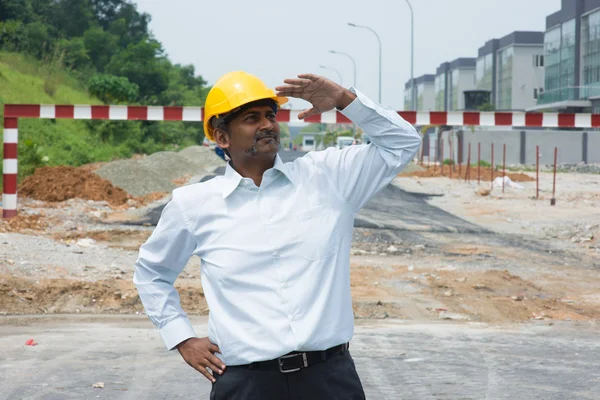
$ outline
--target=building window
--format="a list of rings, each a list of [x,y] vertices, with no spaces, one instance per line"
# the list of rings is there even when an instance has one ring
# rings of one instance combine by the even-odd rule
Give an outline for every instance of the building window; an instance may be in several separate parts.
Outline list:
[[[581,84],[584,88],[580,91],[580,98],[585,98],[594,97],[600,95],[600,11],[597,11],[583,17],[582,21],[581,36],[582,80]]]
[[[407,89],[405,89],[404,100],[404,110],[407,111],[412,109],[411,93],[411,89],[409,88]]]
[[[446,84],[446,74],[447,73],[443,72],[436,76],[435,81],[435,107],[436,111],[446,111],[445,102],[446,92],[445,88]]]
[[[544,56],[542,55],[534,55],[533,58],[533,63],[534,67],[543,67],[544,65]]]
[[[533,97],[534,99],[538,99],[538,90],[539,89],[535,88],[533,90]]]
[[[498,53],[498,64],[497,103],[497,109],[502,110],[508,110],[512,108],[512,79],[513,69],[514,47],[511,46],[501,50]]]
[[[454,69],[451,73],[451,81],[449,99],[449,111],[455,111],[459,109],[459,83],[460,69]]]
[[[561,46],[561,28],[560,26],[546,32],[544,37],[545,59],[545,88],[552,96],[548,97],[548,102],[556,101],[560,101],[560,78],[561,60],[560,56]]]
[[[475,85],[478,90],[486,90],[491,92],[493,89],[493,71],[494,67],[493,54],[491,53],[481,57],[477,60],[476,69],[476,78]]]

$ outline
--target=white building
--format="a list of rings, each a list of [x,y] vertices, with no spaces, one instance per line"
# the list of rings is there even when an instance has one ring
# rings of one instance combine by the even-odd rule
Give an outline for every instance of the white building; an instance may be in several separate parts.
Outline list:
[[[435,111],[435,75],[430,74],[426,74],[415,79],[416,105],[416,111]],[[404,110],[409,110],[413,111],[411,91],[412,91],[411,79],[405,83],[404,104]]]
[[[492,39],[479,49],[478,54],[476,76],[476,86],[478,90],[484,90],[490,92],[490,103],[498,110],[525,110],[535,105],[539,97],[544,91],[544,57],[543,32],[516,31],[499,39]]]
[[[459,58],[451,62],[442,63],[437,69],[435,79],[435,111],[455,111],[465,109],[464,98],[464,91],[473,90],[477,87],[475,82],[476,62],[476,58]]]

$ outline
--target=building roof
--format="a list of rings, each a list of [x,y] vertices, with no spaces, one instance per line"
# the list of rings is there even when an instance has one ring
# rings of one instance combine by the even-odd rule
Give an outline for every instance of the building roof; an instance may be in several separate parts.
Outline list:
[[[450,67],[450,63],[449,62],[445,62],[441,64],[440,65],[436,70],[436,75],[440,75],[440,74],[448,71]]]
[[[476,58],[458,58],[450,62],[450,69],[467,68],[475,68],[476,66]]]
[[[512,45],[543,45],[544,41],[544,32],[534,31],[515,31],[499,39],[499,48],[501,48]]]
[[[435,82],[435,75],[433,74],[426,74],[419,77],[415,78],[415,85],[418,85],[424,83],[431,82],[431,83]],[[409,79],[405,84],[405,89],[409,89],[411,86],[411,80]]]
[[[495,53],[497,51],[499,44],[499,39],[492,39],[487,41],[484,45],[478,49],[478,57],[482,57],[486,55]]]
[[[561,10],[547,16],[546,19],[546,30],[549,30],[554,27],[584,14],[600,8],[600,0],[562,0],[561,5]]]

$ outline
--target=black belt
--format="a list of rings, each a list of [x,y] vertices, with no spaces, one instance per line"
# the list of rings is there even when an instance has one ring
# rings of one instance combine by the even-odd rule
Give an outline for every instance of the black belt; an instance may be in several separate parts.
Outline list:
[[[249,364],[233,366],[242,368],[279,371],[282,373],[288,373],[298,371],[302,369],[324,361],[339,354],[342,354],[349,349],[349,343],[343,343],[345,344],[338,345],[323,351],[293,352],[275,359],[271,360],[256,362]]]

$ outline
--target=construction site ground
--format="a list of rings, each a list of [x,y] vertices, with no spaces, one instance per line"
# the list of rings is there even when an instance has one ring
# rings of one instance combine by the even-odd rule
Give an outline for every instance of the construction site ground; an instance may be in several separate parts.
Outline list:
[[[357,354],[366,363],[357,366],[374,398],[389,398],[390,393],[406,393],[406,398],[424,399],[485,398],[600,398],[600,375],[587,369],[599,362],[586,359],[571,367],[582,371],[568,387],[556,380],[547,380],[532,392],[509,391],[513,396],[500,395],[505,378],[500,358],[490,354],[473,364],[475,358],[462,358],[475,372],[476,364],[487,369],[487,376],[472,380],[474,392],[439,383],[459,379],[469,372],[430,366],[419,371],[436,383],[426,383],[426,376],[395,381],[385,374],[375,379],[373,354],[385,361],[393,356],[398,368],[407,369],[410,357],[410,348],[431,352],[428,357],[441,352],[488,351],[485,336],[524,343],[532,339],[532,350],[544,345],[538,334],[549,334],[550,347],[560,347],[550,338],[554,333],[560,342],[581,335],[581,345],[577,344],[571,354],[600,350],[588,340],[585,331],[598,333],[600,303],[600,174],[558,173],[556,181],[556,205],[551,206],[553,174],[545,172],[540,174],[538,199],[534,172],[515,174],[504,188],[471,178],[471,182],[439,176],[412,165],[357,214],[351,255],[351,283],[357,326]],[[0,368],[0,376],[12,376],[10,387],[16,398],[39,398],[25,390],[26,379],[7,373],[10,365],[29,369],[28,352],[38,352],[61,331],[69,338],[73,329],[91,334],[86,344],[79,343],[68,359],[84,355],[89,344],[99,359],[101,350],[89,322],[97,320],[114,340],[124,333],[135,348],[135,336],[152,347],[152,355],[163,354],[162,344],[146,317],[132,282],[133,268],[139,246],[150,236],[153,226],[144,218],[168,200],[168,191],[130,194],[117,202],[76,198],[57,202],[20,197],[19,217],[0,222],[0,334],[0,343],[12,361]],[[184,310],[198,322],[200,333],[205,327],[202,317],[209,313],[200,282],[199,259],[192,259],[176,283]],[[212,163],[200,173],[191,173],[170,180],[176,186],[208,178],[219,163]],[[85,384],[92,393],[107,398],[138,398],[130,384],[121,392],[105,392]],[[47,381],[46,398],[62,398],[55,389],[59,383]],[[475,341],[476,350],[453,340],[460,337]],[[40,345],[25,350],[24,341],[33,337]],[[146,360],[148,365],[166,361],[162,355]],[[145,328],[124,331],[132,323]],[[429,341],[427,345],[417,343],[416,336]],[[509,358],[520,354],[511,347]],[[0,379],[0,388],[10,383]],[[78,393],[87,398],[83,388]],[[107,356],[118,358],[118,352]]]

